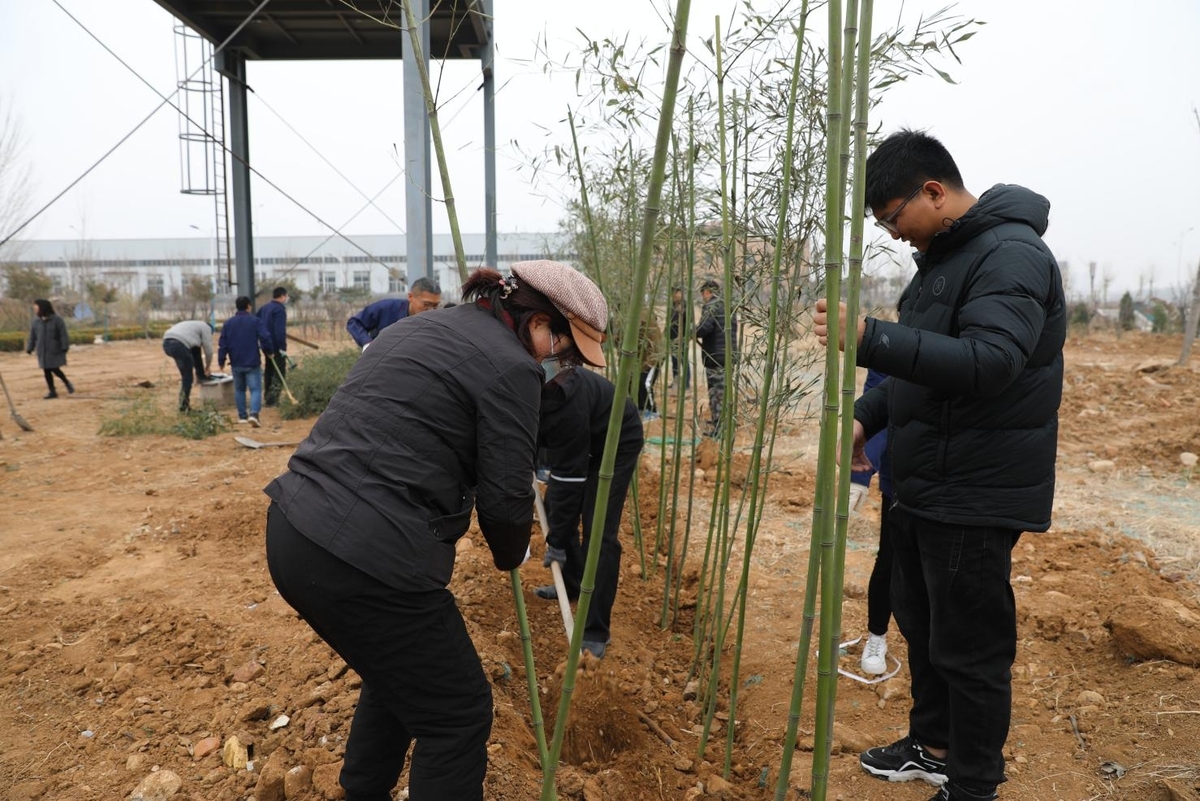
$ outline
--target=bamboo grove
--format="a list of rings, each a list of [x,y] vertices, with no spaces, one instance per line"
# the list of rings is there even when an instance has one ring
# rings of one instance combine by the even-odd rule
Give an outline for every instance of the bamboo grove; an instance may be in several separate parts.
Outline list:
[[[672,396],[659,381],[666,426],[642,458],[656,460],[655,480],[632,484],[633,510],[652,502],[658,511],[648,531],[637,514],[631,515],[641,578],[662,577],[659,626],[692,638],[690,679],[703,713],[696,755],[706,755],[717,711],[727,712],[722,767],[728,779],[734,748],[752,559],[771,478],[793,466],[775,458],[776,438],[819,424],[820,435],[801,625],[788,715],[776,724],[786,731],[774,776],[775,798],[784,799],[796,784],[791,768],[819,610],[816,713],[810,798],[826,798],[836,695],[849,473],[836,467],[849,462],[855,378],[853,336],[842,355],[833,339],[823,355],[805,345],[811,304],[822,294],[830,301],[830,329],[855,326],[859,304],[863,246],[863,169],[869,136],[869,111],[891,84],[931,72],[951,80],[936,64],[981,23],[944,12],[872,35],[872,0],[830,0],[821,10],[828,24],[824,37],[809,26],[809,0],[786,2],[766,14],[745,3],[740,18],[724,25],[718,16],[704,33],[689,31],[690,1],[675,0],[668,43],[653,45],[590,39],[556,66],[575,73],[580,103],[565,112],[563,138],[542,153],[525,153],[526,169],[565,176],[576,192],[562,199],[564,232],[577,259],[610,301],[610,376],[617,386],[591,530],[602,531],[624,403],[635,381],[646,344],[640,325],[660,317],[675,286],[683,290],[685,309],[695,309],[694,289],[701,277],[716,277],[723,287],[727,337],[733,315],[740,321],[735,359],[726,359],[726,396],[716,442],[699,438],[700,369]],[[573,628],[552,735],[545,732],[520,577],[514,570],[511,579],[524,653],[530,715],[543,772],[542,801],[556,800],[555,779],[575,684],[583,626]],[[601,537],[592,537],[575,618],[585,618],[594,586]],[[715,451],[715,481],[697,482],[694,469],[700,449]],[[666,336],[665,351],[696,365],[695,342]],[[443,151],[437,151],[457,253],[462,253]],[[438,104],[423,76],[432,118]],[[847,320],[836,320],[838,301],[846,301]]]

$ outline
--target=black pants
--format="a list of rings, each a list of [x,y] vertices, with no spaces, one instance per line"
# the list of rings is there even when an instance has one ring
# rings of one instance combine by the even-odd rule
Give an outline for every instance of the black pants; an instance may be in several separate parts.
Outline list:
[[[287,360],[286,353],[277,353],[265,358],[263,387],[264,399],[264,405],[270,407],[278,406],[284,378],[287,371]]]
[[[913,703],[910,715],[910,733],[921,745],[949,749],[947,772],[950,782],[984,795],[1005,780],[1003,751],[1011,718],[1011,666],[1015,658],[1017,633],[1014,595],[1010,586],[1011,552],[1021,532],[1005,528],[964,526],[927,520],[895,507],[890,515],[895,559],[892,581],[892,602],[897,623],[908,644]]]
[[[360,676],[362,685],[347,744],[340,780],[348,801],[388,801],[403,769],[410,744],[416,739],[409,778],[412,798],[481,801],[493,712],[491,690],[454,598],[448,590],[405,593],[384,584],[330,554],[295,529],[275,503],[270,504],[267,519],[267,552],[269,571],[281,595]]]
[[[889,530],[891,497],[887,495],[881,495],[881,516],[877,554],[869,580],[868,589],[868,630],[871,634],[882,635],[887,633],[892,612],[890,589],[893,566],[893,551],[892,536]]]
[[[182,394],[185,398],[190,396],[190,391],[194,382],[193,373],[201,380],[204,376],[203,354],[200,348],[189,348],[184,342],[171,338],[163,339],[163,351],[173,359],[180,374]]]
[[[611,612],[616,598],[622,549],[619,532],[623,508],[631,479],[639,461],[636,456],[615,465],[609,496],[592,601],[589,608],[583,639],[607,644],[610,638]],[[562,571],[569,598],[574,599],[579,596],[591,534],[592,519],[596,503],[599,478],[598,473],[590,473],[587,480],[582,512],[582,539],[573,535],[566,544],[567,562]]]
[[[71,390],[71,384],[61,369],[56,367],[43,370],[45,380],[49,389],[50,394],[56,394],[56,391],[53,378],[56,376],[63,382],[64,386]]]

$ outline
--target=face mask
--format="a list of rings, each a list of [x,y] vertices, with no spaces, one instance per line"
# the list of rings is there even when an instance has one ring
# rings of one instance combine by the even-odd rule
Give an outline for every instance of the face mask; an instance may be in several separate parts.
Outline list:
[[[561,373],[563,367],[560,359],[555,356],[551,356],[541,362],[542,368],[545,374],[545,382],[548,383]]]

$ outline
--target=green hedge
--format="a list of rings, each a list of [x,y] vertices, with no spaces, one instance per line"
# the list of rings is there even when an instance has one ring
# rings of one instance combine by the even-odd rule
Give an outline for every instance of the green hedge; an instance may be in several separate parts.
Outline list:
[[[28,332],[0,331],[0,352],[19,352],[25,349],[28,338]],[[96,337],[105,335],[103,325],[68,329],[72,345],[89,345],[94,343]],[[147,330],[139,326],[111,327],[108,332],[108,341],[129,340],[147,338]],[[149,339],[160,339],[171,323],[156,323],[149,325]]]

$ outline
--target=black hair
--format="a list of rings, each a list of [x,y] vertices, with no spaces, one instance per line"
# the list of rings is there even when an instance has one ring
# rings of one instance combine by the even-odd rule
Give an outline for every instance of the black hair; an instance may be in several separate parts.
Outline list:
[[[867,210],[883,208],[893,200],[905,197],[926,181],[937,181],[952,189],[962,190],[964,186],[960,172],[949,152],[940,141],[925,132],[902,129],[885,138],[869,157],[866,164],[865,206]]]
[[[34,299],[34,304],[37,308],[37,316],[41,318],[49,317],[55,313],[51,301],[44,299]]]
[[[272,299],[276,300],[281,297],[288,295],[288,291],[286,287],[278,286],[273,289],[272,294]]]
[[[238,311],[249,311],[251,307],[251,299],[247,296],[238,296],[235,301],[235,306]]]
[[[441,296],[442,292],[440,285],[435,281],[427,277],[420,277],[415,280],[409,289],[409,293],[427,293]]]
[[[711,278],[704,281],[700,284],[700,290],[707,290],[715,293],[719,293],[721,288],[720,282],[715,279]]]
[[[490,309],[497,319],[511,327],[524,347],[532,355],[533,349],[529,326],[534,315],[543,314],[549,316],[551,332],[559,335],[572,336],[571,324],[546,296],[518,278],[505,276],[489,268],[479,268],[472,273],[462,288],[462,298],[464,302],[473,302]],[[570,348],[555,354],[564,363],[578,364],[583,361],[582,356],[573,343]],[[508,282],[516,283],[504,298]]]

